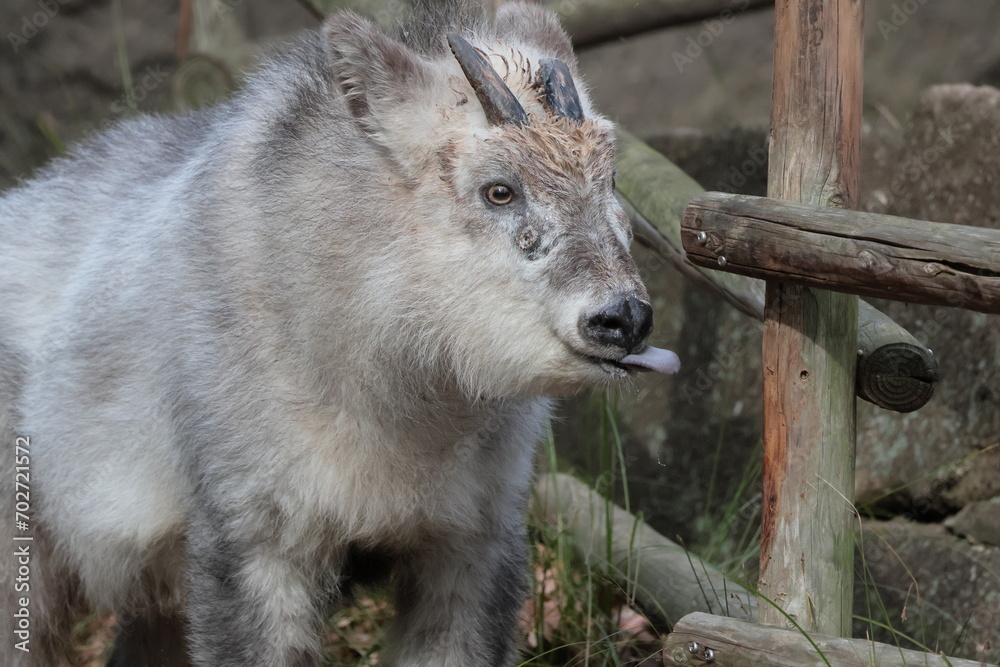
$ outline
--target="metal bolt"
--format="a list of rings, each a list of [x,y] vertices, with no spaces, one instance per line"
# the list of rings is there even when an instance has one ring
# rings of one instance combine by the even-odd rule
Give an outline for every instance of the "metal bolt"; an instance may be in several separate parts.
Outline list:
[[[717,260],[718,264],[720,267],[724,267],[727,265],[727,261],[725,257],[720,255]]]
[[[703,246],[707,244],[708,236],[706,232],[702,231],[697,234],[697,240],[698,244]]]
[[[704,661],[709,663],[714,662],[715,658],[714,650],[707,648],[703,651],[702,657]]]
[[[692,654],[696,654],[700,651],[700,646],[697,642],[691,641],[688,645],[688,652]]]

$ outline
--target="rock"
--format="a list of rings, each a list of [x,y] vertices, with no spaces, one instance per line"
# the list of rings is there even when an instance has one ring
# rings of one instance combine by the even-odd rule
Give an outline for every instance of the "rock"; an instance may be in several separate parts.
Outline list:
[[[1000,151],[1000,90],[989,86],[955,84],[931,87],[923,93],[904,137],[904,142],[891,167],[877,176],[884,183],[888,180],[887,212],[907,217],[993,228],[1000,227],[1000,208],[996,202],[996,193],[1000,185],[1000,162],[995,158]]]
[[[773,61],[774,11],[738,11],[719,31],[716,17],[582,50],[578,57],[598,106],[638,136],[658,135],[675,128],[690,127],[713,132],[737,125],[766,128],[769,122]],[[1000,17],[1000,4],[991,2],[929,2],[925,0],[869,0],[865,3],[865,114],[870,119],[882,116],[905,120],[913,110],[922,91],[934,83],[964,81],[996,82],[1000,77],[1000,42],[994,37]]]
[[[994,546],[1000,546],[1000,497],[996,497],[986,501],[973,502],[965,505],[959,513],[945,520],[945,526],[957,534],[967,537],[974,542]]]
[[[908,648],[924,649],[879,625],[886,625],[918,641],[931,651],[941,651],[950,656],[996,663],[1000,658],[1000,644],[997,640],[997,629],[1000,625],[1000,549],[974,545],[953,536],[943,526],[896,520],[890,522],[864,521],[855,568],[861,575],[855,586],[855,614],[865,620],[854,620],[854,637],[869,637],[875,640]]]
[[[765,196],[767,188],[768,150],[766,130],[741,127],[735,127],[711,133],[688,129],[680,129],[651,138],[647,142],[653,148],[667,156],[679,167],[707,190]]]
[[[65,145],[138,112],[169,111],[197,106],[188,100],[194,94],[205,99],[205,72],[200,73],[199,91],[186,90],[191,73],[182,69],[179,77],[177,56],[179,16],[178,3],[122,0],[120,5],[102,0],[6,0],[0,4],[3,46],[0,50],[0,123],[5,131],[0,136],[0,189],[6,189],[20,177],[60,153]],[[316,25],[315,19],[298,3],[272,3],[265,0],[218,0],[220,10],[239,17],[249,38],[255,42]],[[209,83],[215,91],[223,88],[213,77]],[[176,88],[184,88],[178,96],[186,103],[175,103]]]
[[[976,456],[953,487],[947,491],[947,496],[955,505],[962,506],[970,502],[986,500],[1000,495],[1000,441]]]
[[[873,303],[936,352],[941,376],[931,403],[915,413],[900,415],[859,403],[857,500],[880,511],[934,521],[955,512],[966,502],[1000,494],[1000,484],[982,470],[1000,471],[1000,454],[989,452],[1000,431],[1000,317],[949,308],[927,307],[873,299]],[[889,143],[881,160],[886,168],[863,178],[868,190],[862,195],[869,209],[907,217],[1000,228],[1000,104],[1000,89],[965,85],[947,85],[928,88],[901,139]]]

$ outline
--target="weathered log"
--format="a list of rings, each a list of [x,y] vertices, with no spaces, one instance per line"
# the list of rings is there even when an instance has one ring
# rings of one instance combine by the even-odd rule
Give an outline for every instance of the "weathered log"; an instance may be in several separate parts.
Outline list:
[[[763,412],[763,492],[759,586],[761,597],[777,604],[760,607],[760,621],[775,625],[784,623],[786,614],[807,631],[847,636],[851,630],[853,577],[852,497],[854,488],[858,298],[854,296],[767,280],[762,360],[764,371]],[[855,207],[860,189],[860,159],[864,0],[782,0],[776,4],[774,72],[768,168],[768,195],[818,206]]]
[[[764,286],[762,281],[745,276],[711,270],[693,263],[682,247],[681,218],[687,204],[704,193],[704,189],[665,157],[624,130],[618,129],[618,189],[639,242],[652,250],[686,276],[717,293],[740,311],[763,321]],[[872,306],[862,301],[859,306],[858,396],[886,409],[907,412],[923,406],[931,397],[937,378],[936,361],[926,347],[915,340],[908,332]]]
[[[775,0],[537,0],[544,6],[555,12],[578,48],[590,46],[672,26],[703,20],[714,21],[711,28],[716,30],[732,22],[735,16],[745,11],[773,6]],[[397,27],[402,14],[408,10],[408,0],[299,0],[315,14],[328,14],[338,10],[350,9],[372,18],[385,27]],[[490,4],[497,6],[505,0],[492,0]]]
[[[577,47],[584,47],[627,37],[650,31],[701,20],[715,21],[713,27],[717,29],[731,23],[736,15],[747,10],[774,6],[773,0],[573,0],[542,0],[541,4],[556,12]]]
[[[692,613],[679,621],[665,640],[663,654],[665,666],[689,667],[711,664],[720,667],[811,667],[824,664],[839,667],[868,667],[874,664],[883,667],[979,667],[982,663],[908,650],[862,639],[848,639],[810,633],[808,637],[798,631],[701,613]]]
[[[537,520],[566,533],[579,556],[598,572],[607,572],[649,614],[670,625],[693,610],[747,619],[756,618],[756,597],[744,588],[728,579],[719,571],[660,534],[636,517],[609,501],[580,481],[567,474],[545,474],[536,484],[532,511]]]
[[[937,361],[930,350],[890,319],[870,316],[866,311],[875,311],[874,307],[864,301],[859,301],[858,357],[856,394],[860,397],[874,404],[903,413],[914,411],[924,406],[933,395],[936,384],[939,378]]]
[[[754,277],[780,280],[856,294],[931,305],[949,306],[989,313],[1000,313],[1000,230],[909,219],[880,214],[813,207],[780,200],[708,192],[692,201],[682,223],[682,242],[693,263]]]

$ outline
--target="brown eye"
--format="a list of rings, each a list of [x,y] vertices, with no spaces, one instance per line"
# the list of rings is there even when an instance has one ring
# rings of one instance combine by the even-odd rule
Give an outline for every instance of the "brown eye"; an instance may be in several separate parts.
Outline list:
[[[499,206],[508,205],[514,198],[514,191],[509,187],[502,184],[493,184],[486,189],[485,195],[488,201],[492,204]]]

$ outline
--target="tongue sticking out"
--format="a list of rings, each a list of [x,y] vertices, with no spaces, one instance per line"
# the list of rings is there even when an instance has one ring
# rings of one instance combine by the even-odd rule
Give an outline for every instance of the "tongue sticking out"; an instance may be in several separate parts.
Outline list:
[[[642,353],[629,355],[621,359],[618,363],[636,371],[643,372],[655,371],[660,373],[671,374],[677,373],[680,368],[680,361],[678,356],[672,351],[649,346]]]

